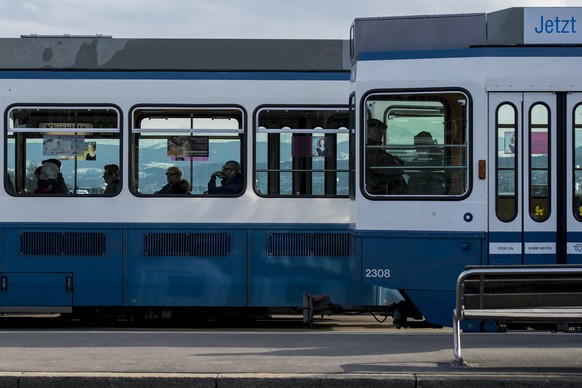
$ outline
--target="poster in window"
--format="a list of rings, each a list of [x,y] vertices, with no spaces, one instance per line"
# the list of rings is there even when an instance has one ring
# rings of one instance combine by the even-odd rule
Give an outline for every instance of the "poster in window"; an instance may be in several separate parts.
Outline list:
[[[84,136],[70,135],[43,135],[43,156],[83,156],[85,148],[84,145]]]
[[[190,136],[186,137],[172,137],[168,139],[167,146],[167,154],[171,159],[176,161],[193,160],[208,160],[209,152],[209,138],[205,136]]]
[[[89,142],[85,142],[84,156],[84,160],[90,161],[98,159],[97,158],[97,144],[94,140]]]
[[[331,146],[332,138],[328,136],[321,137],[315,137],[314,140],[312,156],[315,157],[326,157],[332,155]]]

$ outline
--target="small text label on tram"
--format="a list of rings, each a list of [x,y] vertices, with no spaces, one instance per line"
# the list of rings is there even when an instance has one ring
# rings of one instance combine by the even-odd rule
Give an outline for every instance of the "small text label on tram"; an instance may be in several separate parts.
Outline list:
[[[366,268],[365,271],[365,277],[368,278],[388,278],[392,275],[391,274],[389,269],[375,268]]]

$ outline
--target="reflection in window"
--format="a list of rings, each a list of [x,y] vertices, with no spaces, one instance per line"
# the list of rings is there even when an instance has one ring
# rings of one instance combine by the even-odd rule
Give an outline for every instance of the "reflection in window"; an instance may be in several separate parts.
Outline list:
[[[574,174],[573,184],[574,196],[573,194],[574,201],[573,208],[574,216],[577,220],[582,221],[582,104],[575,107],[574,116],[574,155],[573,160],[574,164],[573,168]]]
[[[347,196],[349,192],[349,158],[348,115],[347,109],[317,108],[264,108],[256,113],[257,122],[255,150],[255,188],[258,194],[264,196]]]
[[[529,145],[529,178],[530,216],[534,221],[541,222],[548,219],[551,211],[550,206],[550,175],[549,134],[550,129],[549,114],[549,110],[547,106],[541,103],[537,103],[531,107],[530,112]]]
[[[496,115],[497,146],[496,171],[496,213],[499,220],[506,222],[513,220],[517,215],[517,179],[516,175],[517,169],[517,147],[518,143],[517,128],[517,110],[515,106],[509,103],[503,103],[497,108]]]
[[[136,195],[201,195],[208,194],[209,182],[213,173],[223,171],[227,162],[234,161],[240,166],[242,160],[243,140],[243,112],[237,108],[210,108],[206,109],[168,108],[138,108],[132,113],[133,123],[131,141],[131,190]],[[231,195],[241,195],[244,185],[236,193]]]
[[[460,197],[468,191],[467,136],[468,98],[461,92],[427,94],[371,94],[365,101],[365,158],[364,191],[371,196],[413,195],[418,196],[449,196]]]
[[[117,176],[116,190],[105,192],[104,166],[109,165],[119,166],[121,158],[120,143],[119,114],[115,109],[104,107],[84,108],[42,107],[14,107],[8,113],[9,122],[7,128],[7,169],[5,173],[5,188],[12,195],[46,194],[57,195],[115,195],[121,188],[120,182],[121,174]]]

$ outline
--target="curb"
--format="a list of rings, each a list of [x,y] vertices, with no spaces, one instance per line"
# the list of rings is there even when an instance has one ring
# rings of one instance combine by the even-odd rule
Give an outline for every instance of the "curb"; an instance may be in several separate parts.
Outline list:
[[[136,387],[145,388],[162,386],[171,388],[192,387],[224,388],[233,387],[275,387],[279,388],[292,387],[324,387],[359,388],[363,386],[369,387],[438,388],[469,388],[476,387],[483,388],[504,386],[513,388],[578,387],[582,386],[582,374],[554,374],[540,375],[510,374],[479,374],[467,373],[433,374],[401,373],[386,374],[227,374],[151,373],[90,373],[42,372],[1,372],[0,377],[0,386],[10,388],[55,387],[84,387],[88,388],[115,387]]]

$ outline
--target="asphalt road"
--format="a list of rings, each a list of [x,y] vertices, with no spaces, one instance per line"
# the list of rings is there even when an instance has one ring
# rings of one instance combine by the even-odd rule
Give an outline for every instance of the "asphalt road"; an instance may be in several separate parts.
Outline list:
[[[555,384],[563,379],[575,382],[573,386],[582,385],[582,333],[522,332],[494,333],[466,333],[462,335],[463,355],[469,366],[461,367],[454,365],[452,329],[395,329],[387,324],[380,324],[366,318],[354,318],[340,322],[334,318],[316,323],[313,327],[290,324],[245,328],[162,328],[34,327],[20,328],[16,325],[0,328],[0,369],[6,376],[30,373],[86,373],[98,375],[104,373],[228,375],[283,375],[304,376],[308,375],[345,376],[413,376],[417,386],[419,376],[440,376],[445,380],[462,376],[497,378],[504,376],[510,379],[536,378],[544,382],[551,376]]]

